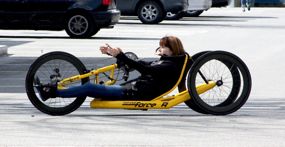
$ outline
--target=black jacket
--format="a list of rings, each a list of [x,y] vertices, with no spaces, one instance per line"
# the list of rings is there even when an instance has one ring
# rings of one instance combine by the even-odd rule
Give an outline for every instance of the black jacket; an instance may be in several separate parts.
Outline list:
[[[121,53],[115,57],[120,61],[126,64],[130,67],[140,72],[141,76],[137,78],[134,82],[129,83],[126,87],[125,97],[136,100],[150,100],[170,90],[176,83],[179,78],[182,68],[184,63],[185,55],[177,56],[162,56],[159,60],[151,62],[139,61],[135,61],[128,58],[125,54]]]

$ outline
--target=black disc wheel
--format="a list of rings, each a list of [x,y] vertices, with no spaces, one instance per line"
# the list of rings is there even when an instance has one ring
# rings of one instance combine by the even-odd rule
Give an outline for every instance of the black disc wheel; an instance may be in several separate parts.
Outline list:
[[[69,14],[67,18],[67,21],[65,29],[68,35],[73,38],[87,38],[91,37],[97,33],[100,29],[101,28],[96,27],[95,24],[94,20],[89,15],[82,13],[75,13],[73,14]]]
[[[166,13],[161,6],[157,2],[153,1],[151,1],[147,0],[147,1],[142,2],[139,6],[137,11],[139,19],[145,24],[156,24],[160,22],[165,18],[166,14]]]
[[[185,82],[186,80],[187,73],[190,69],[194,62],[201,56],[205,54],[211,52],[209,51],[205,51],[197,53],[192,56],[191,57],[187,63],[186,70],[185,68],[185,73],[179,85],[178,86],[178,90],[179,92],[183,92],[183,91],[187,90],[187,82]],[[188,99],[190,100],[185,101],[185,104],[190,108],[195,111],[199,113],[206,114],[208,113],[206,112],[199,107],[194,101],[193,99]]]
[[[74,56],[70,54],[62,52],[52,52],[41,56],[31,65],[27,74],[26,79],[26,89],[27,95],[32,104],[39,110],[47,114],[52,115],[64,115],[70,113],[79,108],[86,98],[86,97],[62,98],[58,97],[54,98],[50,98],[46,100],[43,100],[39,93],[37,86],[42,85],[55,84],[65,78],[85,73],[86,69],[82,62]],[[74,82],[66,87],[72,86],[81,85],[89,81],[90,79],[86,78],[76,82]]]
[[[226,115],[234,112],[241,108],[247,100],[249,96],[251,89],[251,78],[250,73],[245,63],[238,57],[228,52],[220,51],[214,51],[205,54],[200,57],[195,61],[190,70],[187,77],[187,87],[192,100],[193,105],[198,108],[201,112],[205,112],[206,114],[221,115]],[[215,87],[203,93],[199,94],[196,89],[197,86],[204,84],[211,81],[216,83]]]

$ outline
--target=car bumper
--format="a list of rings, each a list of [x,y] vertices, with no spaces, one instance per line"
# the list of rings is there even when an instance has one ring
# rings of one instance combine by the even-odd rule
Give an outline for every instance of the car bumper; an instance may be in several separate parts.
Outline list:
[[[93,17],[95,21],[96,25],[100,26],[102,28],[110,28],[114,26],[115,24],[119,22],[120,16],[120,11],[116,9],[111,9],[113,10],[110,10],[102,12],[95,12],[93,13]]]
[[[212,4],[212,0],[188,0],[188,2],[189,6],[188,6],[187,10],[209,10],[207,9],[211,8]]]

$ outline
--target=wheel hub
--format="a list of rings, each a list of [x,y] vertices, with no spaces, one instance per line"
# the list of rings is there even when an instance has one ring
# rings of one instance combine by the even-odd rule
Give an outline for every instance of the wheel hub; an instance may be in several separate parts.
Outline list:
[[[150,6],[145,6],[143,12],[143,16],[144,14],[145,19],[152,20],[156,17],[157,13],[156,15],[156,8],[152,7],[154,6],[148,5]]]
[[[53,85],[54,84],[62,80],[60,72],[61,71],[57,68],[53,69],[53,71],[54,72],[51,76],[50,74],[50,81]]]
[[[81,35],[85,33],[87,31],[88,27],[88,20],[84,17],[80,15],[76,15],[72,17],[71,17],[68,23],[69,31],[73,34],[77,35]]]
[[[152,12],[150,11],[148,11],[148,16],[151,16],[152,14]]]
[[[77,21],[74,25],[74,28],[77,29],[81,29],[82,28],[82,24],[78,22]]]
[[[218,80],[216,83],[217,86],[219,87],[223,85],[223,81],[222,80]]]

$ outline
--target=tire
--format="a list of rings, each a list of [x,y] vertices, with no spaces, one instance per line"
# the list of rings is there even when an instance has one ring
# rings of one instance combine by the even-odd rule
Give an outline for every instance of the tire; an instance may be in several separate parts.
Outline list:
[[[142,23],[147,24],[157,24],[163,20],[165,18],[166,14],[166,13],[162,7],[157,2],[153,1],[150,1],[149,0],[142,2],[138,7],[137,12],[138,16]]]
[[[203,10],[188,10],[188,12],[187,10],[185,14],[184,12],[184,17],[196,17],[200,16],[203,12]]]
[[[184,13],[183,12],[179,12],[175,14],[176,13],[167,12],[165,19],[168,20],[177,20],[181,19],[184,15]]]
[[[181,80],[181,81],[178,86],[178,91],[181,92],[186,90],[187,82],[185,82],[186,80],[187,73],[190,69],[194,62],[201,56],[205,54],[211,52],[209,51],[205,51],[197,53],[195,55],[191,56],[191,60],[190,58],[189,60],[186,67],[184,76],[183,77]],[[199,113],[206,114],[208,113],[204,111],[192,100],[194,99],[191,99],[184,102],[190,109],[191,109]]]
[[[86,13],[72,13],[67,16],[65,30],[68,35],[72,38],[89,38],[96,34],[100,29],[95,23],[91,16],[90,16]]]
[[[228,97],[227,100],[220,104],[220,106],[225,105],[227,105],[233,102],[236,99],[232,99],[235,98],[239,91],[240,83],[240,77],[236,68],[232,68],[231,72],[231,76],[232,76],[237,80],[233,81],[234,88],[229,95],[229,99]],[[185,101],[185,104],[193,110],[199,113],[208,114],[207,112],[200,108],[198,104],[192,99]],[[192,56],[190,61],[187,63],[191,65],[189,67],[188,65],[186,69],[188,72],[190,68],[197,59],[203,55],[210,52],[211,51],[202,51],[204,52],[200,52]],[[179,91],[180,92],[181,92],[187,89],[186,88],[187,82],[183,83],[180,83],[178,87]],[[224,60],[224,64],[228,67],[226,68],[231,68],[231,64],[225,61]],[[182,81],[185,81],[185,77],[183,78],[184,80]]]
[[[27,74],[25,83],[26,85],[26,89],[27,95],[32,104],[39,110],[44,113],[51,115],[63,115],[68,114],[72,112],[81,106],[81,104],[85,101],[86,97],[66,98],[49,98],[48,100],[44,101],[41,99],[35,86],[36,86],[35,81],[38,80],[43,84],[48,84],[52,82],[52,81],[55,82],[60,79],[63,79],[72,76],[85,73],[86,69],[82,62],[79,59],[72,55],[64,52],[51,52],[41,56],[36,60],[32,64],[29,69]],[[81,85],[89,81],[89,78],[85,78],[78,82],[73,84]],[[55,81],[51,79],[55,75],[55,71],[57,76]]]
[[[187,86],[189,93],[194,104],[200,109],[208,114],[217,115],[226,115],[234,112],[241,108],[244,105],[248,98],[251,90],[251,76],[249,71],[245,63],[238,57],[228,52],[220,51],[215,51],[204,54],[195,61],[190,70],[187,77]],[[199,95],[196,90],[196,86],[204,82],[199,74],[200,70],[208,81],[210,80],[215,82],[218,84],[214,88],[204,93]]]

